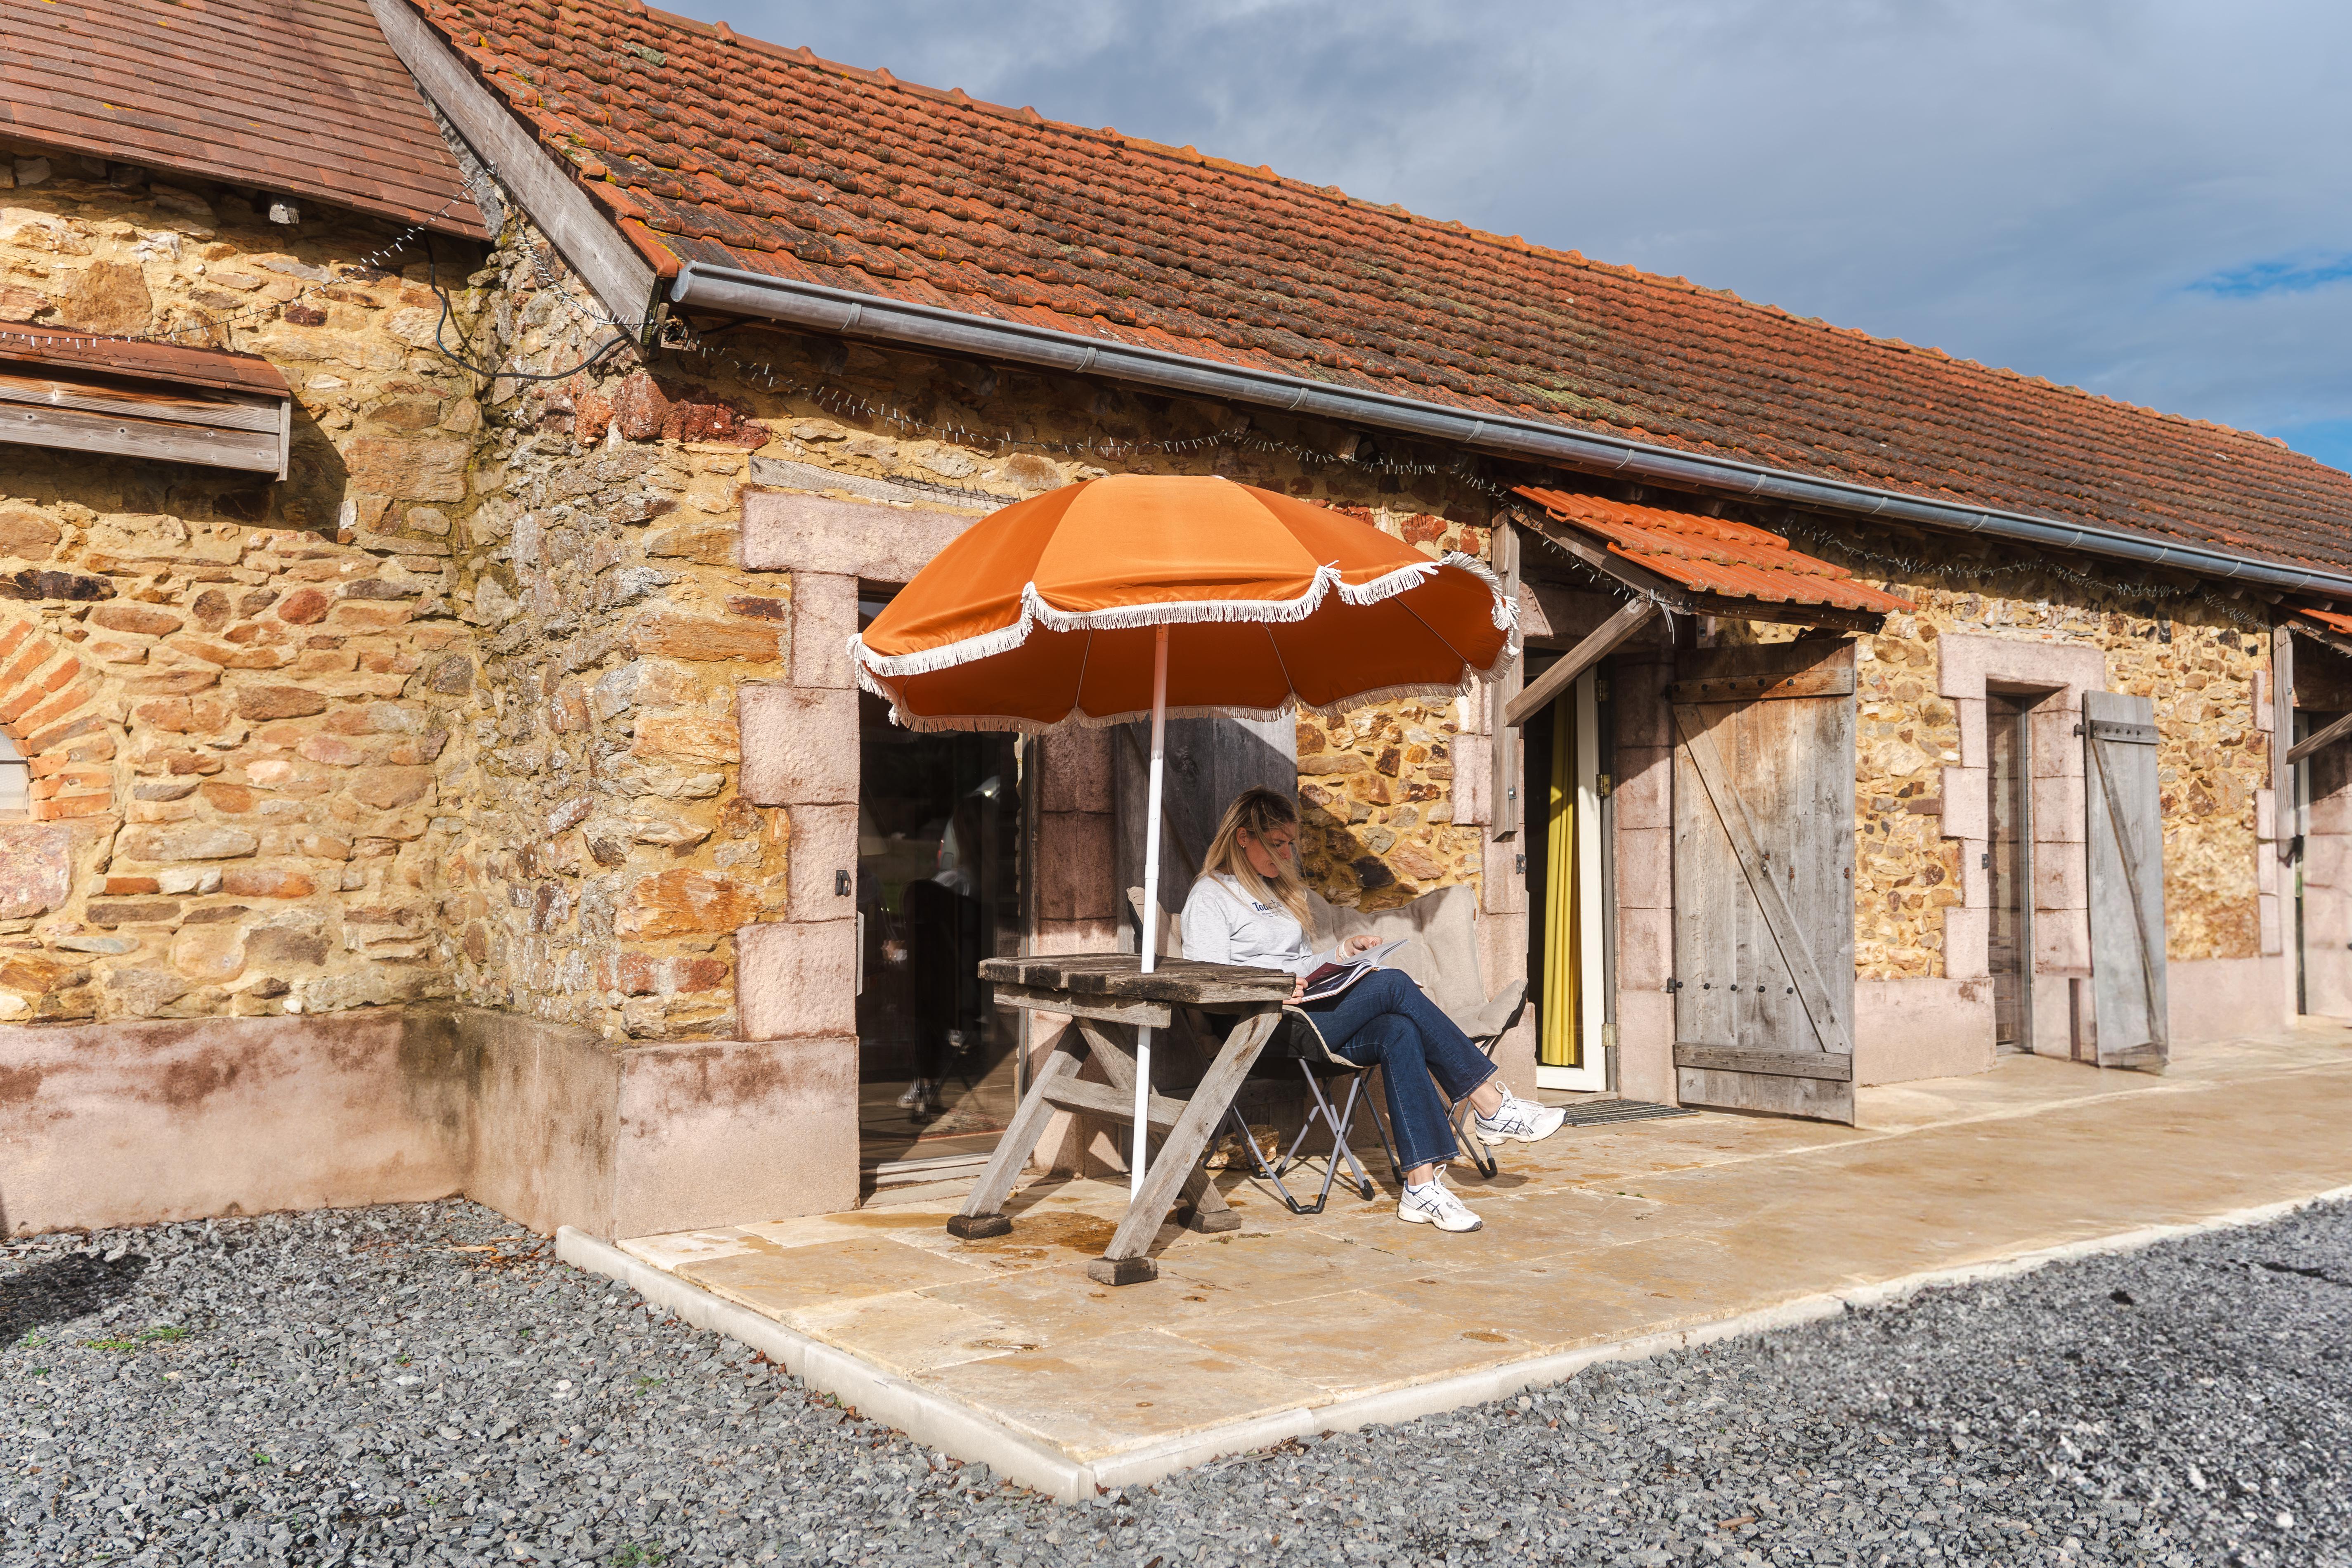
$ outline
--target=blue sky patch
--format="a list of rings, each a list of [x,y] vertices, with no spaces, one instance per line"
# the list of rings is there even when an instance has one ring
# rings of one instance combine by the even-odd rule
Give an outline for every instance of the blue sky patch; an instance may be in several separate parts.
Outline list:
[[[2278,433],[2295,450],[2341,470],[2352,471],[2352,418],[2312,422],[2284,429]]]
[[[2322,258],[2279,258],[2259,261],[2207,275],[2189,286],[2191,290],[2225,298],[2253,298],[2274,294],[2302,292],[2352,278],[2352,253]]]

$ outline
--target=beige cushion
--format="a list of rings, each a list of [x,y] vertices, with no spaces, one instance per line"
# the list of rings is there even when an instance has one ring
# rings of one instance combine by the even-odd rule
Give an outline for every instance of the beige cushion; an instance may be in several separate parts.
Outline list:
[[[1480,968],[1476,927],[1478,894],[1474,886],[1459,884],[1427,893],[1401,907],[1371,911],[1330,904],[1310,890],[1309,899],[1318,945],[1325,945],[1350,935],[1370,934],[1382,942],[1410,938],[1409,944],[1390,962],[1413,977],[1444,1012],[1475,1038],[1493,1031],[1484,1026],[1490,1000]]]

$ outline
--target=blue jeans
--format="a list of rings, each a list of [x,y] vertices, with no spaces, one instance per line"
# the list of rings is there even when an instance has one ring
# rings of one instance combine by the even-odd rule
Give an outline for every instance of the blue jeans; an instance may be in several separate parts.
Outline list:
[[[1303,1006],[1329,1051],[1362,1067],[1381,1066],[1389,1120],[1404,1169],[1450,1161],[1458,1150],[1448,1110],[1436,1087],[1457,1102],[1492,1078],[1498,1070],[1405,973],[1384,969],[1367,977],[1338,997]]]

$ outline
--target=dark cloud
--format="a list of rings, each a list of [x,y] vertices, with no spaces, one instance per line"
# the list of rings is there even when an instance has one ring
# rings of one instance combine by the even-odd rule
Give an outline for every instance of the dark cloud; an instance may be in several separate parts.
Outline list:
[[[2342,467],[2352,460],[2352,100],[2334,79],[2352,41],[2352,8],[2313,3],[2218,5],[2164,0],[1553,0],[1432,5],[1416,0],[1013,0],[981,5],[875,0],[854,5],[766,0],[668,0],[677,9],[852,64],[1255,163],[1380,201],[1725,289],[1798,312],[2072,383],[2109,396],[2278,435]]]

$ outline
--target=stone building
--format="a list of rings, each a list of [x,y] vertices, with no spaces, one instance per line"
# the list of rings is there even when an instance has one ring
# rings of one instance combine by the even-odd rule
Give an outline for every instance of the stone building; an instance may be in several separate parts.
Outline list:
[[[173,6],[0,4],[52,48],[11,56],[0,141],[0,1222],[14,1230],[466,1192],[529,1223],[625,1235],[831,1210],[971,1170],[1042,1037],[969,978],[978,955],[1130,944],[1139,794],[1123,731],[912,737],[858,689],[847,638],[950,537],[1003,504],[1115,469],[1217,474],[1325,501],[1431,551],[1479,554],[1517,585],[1528,657],[1495,689],[1275,725],[1199,724],[1179,741],[1179,859],[1237,775],[1297,778],[1309,878],[1334,904],[1472,910],[1486,989],[1529,988],[1502,1054],[1515,1084],[1850,1119],[1855,1085],[1988,1069],[2004,1049],[2153,1068],[2168,1046],[2350,1009],[2345,750],[2323,731],[2352,701],[2352,480],[2278,445],[1131,137],[1065,125],[609,0],[320,0],[296,37]],[[1061,1167],[1115,1166],[1114,1141],[1072,1124],[1035,1152]],[[213,107],[289,103],[277,133]],[[88,65],[97,28],[133,41]]]

